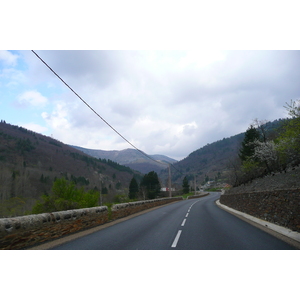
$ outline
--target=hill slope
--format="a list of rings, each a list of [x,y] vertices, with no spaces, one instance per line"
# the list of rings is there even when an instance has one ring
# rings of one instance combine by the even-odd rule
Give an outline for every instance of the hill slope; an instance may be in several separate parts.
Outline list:
[[[244,137],[244,133],[240,133],[240,134],[209,144],[191,153],[184,159],[174,164],[175,168],[181,172],[179,172],[172,167],[172,181],[180,186],[184,177],[187,176],[188,180],[193,180],[194,176],[197,175],[197,181],[201,183],[210,180],[215,180],[216,178],[226,180],[226,172],[228,172],[230,160],[237,155],[241,143]],[[167,177],[167,171],[162,171],[160,175],[162,179]]]
[[[105,188],[108,193],[107,201],[122,189],[127,189],[134,174],[140,176],[137,172],[111,161],[97,159],[71,147],[51,138],[20,127],[8,124],[2,121],[0,124],[0,217],[11,215],[21,215],[31,210],[36,201],[45,193],[49,193],[55,178],[64,177],[77,183],[78,186],[82,186],[85,190]]]
[[[207,145],[193,152],[182,160],[174,164],[175,168],[181,172],[179,172],[172,168],[172,182],[181,187],[184,176],[187,176],[188,180],[193,180],[195,175],[196,175],[198,183],[203,184],[207,181],[218,180],[225,182],[228,180],[228,173],[231,168],[234,161],[237,156],[243,140],[245,133],[241,133],[231,137],[223,139]],[[276,135],[276,130],[283,124],[284,120],[280,119],[272,122],[267,122],[263,128],[268,136]],[[165,180],[168,177],[166,169],[160,173],[160,177]]]
[[[167,167],[159,163],[156,163],[152,160],[148,158],[141,153],[135,149],[127,149],[119,151],[115,150],[111,151],[99,150],[88,149],[75,146],[71,146],[91,156],[98,158],[105,159],[109,159],[123,165],[127,166],[144,174],[145,174],[151,171],[159,172]],[[175,163],[175,160],[166,156],[156,154],[158,155],[148,155],[156,160],[163,162],[170,163]]]

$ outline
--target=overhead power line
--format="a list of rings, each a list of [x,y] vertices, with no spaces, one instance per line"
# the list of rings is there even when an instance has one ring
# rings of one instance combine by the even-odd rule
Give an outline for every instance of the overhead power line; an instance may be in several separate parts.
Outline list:
[[[165,165],[166,165],[166,163],[159,161],[156,160],[151,157],[135,146],[129,141],[121,134],[111,125],[99,114],[76,92],[53,70],[34,50],[31,50],[41,62],[43,62],[53,74],[61,80],[77,97],[91,110],[108,126],[124,140],[135,149],[141,153],[148,158],[157,163],[159,163]],[[175,168],[172,164],[169,165],[171,165],[178,171],[181,173],[180,171]]]

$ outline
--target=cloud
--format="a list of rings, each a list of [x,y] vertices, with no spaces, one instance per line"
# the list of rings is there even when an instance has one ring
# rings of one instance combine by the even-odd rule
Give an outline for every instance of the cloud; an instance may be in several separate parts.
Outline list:
[[[22,106],[28,106],[41,107],[45,106],[48,102],[48,99],[35,90],[30,90],[32,91],[28,91],[24,92],[18,96],[18,103]]]
[[[0,86],[2,86],[6,87],[10,89],[13,89],[19,86],[25,82],[26,82],[26,79],[23,72],[15,68],[2,68],[4,69],[0,69]]]
[[[21,126],[35,132],[42,133],[44,133],[49,129],[38,124],[34,123],[31,122],[31,123],[20,124],[20,126]]]
[[[123,67],[122,52],[118,51],[75,51],[58,50],[54,51],[35,51],[58,75],[72,87],[76,88],[79,93],[92,89],[106,88],[121,76],[122,68]],[[28,75],[38,83],[42,82],[46,80],[54,84],[62,84],[47,68],[44,64],[31,53],[24,53],[24,58],[28,61],[29,65]]]
[[[14,54],[9,51],[5,50],[0,50],[0,61],[1,61],[6,65],[11,66],[15,66],[19,57],[17,54]]]
[[[70,123],[68,119],[68,114],[64,104],[57,104],[56,109],[50,114],[46,112],[43,112],[42,115],[43,119],[49,124],[52,129],[56,130],[69,131],[71,127]]]
[[[185,135],[191,136],[192,135],[195,133],[198,127],[196,123],[197,122],[191,122],[193,123],[186,124],[182,126],[182,133]]]
[[[150,154],[160,153],[176,158],[182,158],[208,143],[245,131],[254,118],[272,120],[285,116],[283,105],[290,99],[295,99],[300,97],[298,84],[300,80],[300,51],[148,51],[39,51],[38,54],[98,113],[110,124],[137,147]],[[35,84],[45,83],[58,91],[56,98],[50,99],[53,106],[52,110],[44,110],[43,117],[52,129],[54,136],[63,141],[81,146],[109,150],[120,150],[131,146],[118,136],[79,99],[71,92],[38,60],[27,53],[24,57],[29,65],[27,75],[29,81]],[[33,101],[26,97],[23,101],[42,105],[45,101]]]

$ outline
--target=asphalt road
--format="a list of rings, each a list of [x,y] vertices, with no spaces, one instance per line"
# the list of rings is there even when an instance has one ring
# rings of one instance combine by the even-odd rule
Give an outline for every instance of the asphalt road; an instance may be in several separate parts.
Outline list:
[[[51,249],[64,250],[178,250],[274,250],[287,250],[295,248],[271,235],[225,211],[219,208],[214,202],[219,198],[219,193],[212,193],[206,197],[181,201],[158,208],[103,229],[55,247]]]

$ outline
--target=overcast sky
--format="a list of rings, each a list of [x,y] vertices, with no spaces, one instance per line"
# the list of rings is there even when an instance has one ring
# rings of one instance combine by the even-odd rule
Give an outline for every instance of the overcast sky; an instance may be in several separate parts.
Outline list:
[[[57,73],[112,126],[138,148],[149,154],[162,154],[177,159],[183,159],[193,151],[213,142],[245,131],[254,118],[271,121],[288,116],[283,106],[292,99],[300,99],[300,51],[209,51],[35,51]],[[131,147],[114,132],[79,99],[30,51],[2,51],[0,53],[0,118],[9,123],[21,126],[43,134],[51,136],[65,143],[93,149],[112,150],[121,150]]]

